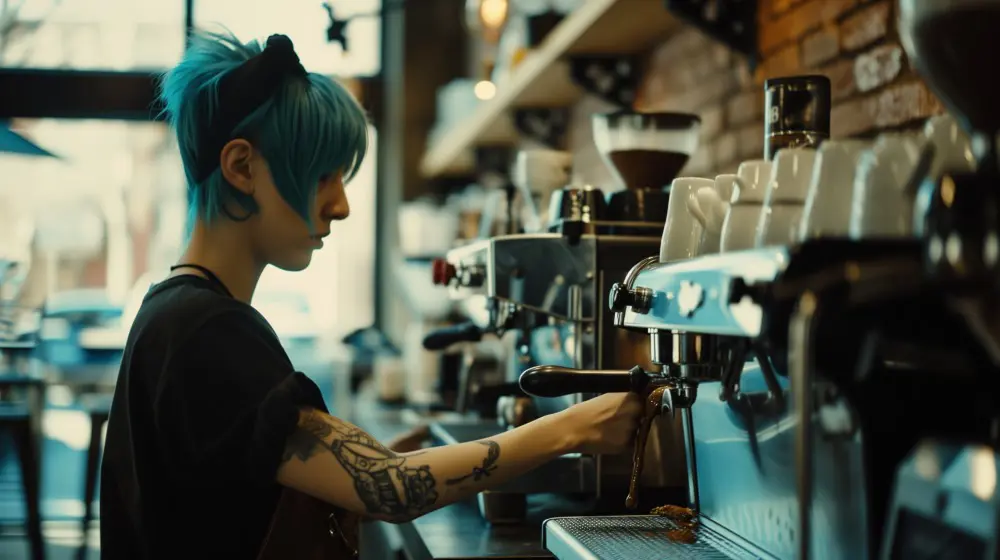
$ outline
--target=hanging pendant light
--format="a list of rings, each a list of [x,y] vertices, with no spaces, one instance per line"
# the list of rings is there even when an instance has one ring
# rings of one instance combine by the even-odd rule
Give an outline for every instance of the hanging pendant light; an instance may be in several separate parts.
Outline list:
[[[466,24],[471,32],[478,32],[488,43],[496,43],[499,39],[500,33],[509,16],[509,0],[466,0]]]

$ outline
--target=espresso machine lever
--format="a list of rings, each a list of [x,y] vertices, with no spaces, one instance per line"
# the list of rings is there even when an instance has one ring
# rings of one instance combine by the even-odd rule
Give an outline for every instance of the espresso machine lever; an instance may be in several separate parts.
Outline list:
[[[694,400],[695,388],[683,379],[646,371],[638,365],[629,370],[586,370],[544,365],[530,368],[522,373],[519,382],[522,390],[531,395],[542,397],[552,397],[580,393],[602,393],[633,392],[643,397],[643,409],[634,444],[632,473],[625,507],[635,508],[638,502],[637,495],[638,480],[643,470],[643,458],[647,440],[652,422],[666,411],[673,418],[676,406],[689,408]]]
[[[526,393],[539,397],[556,397],[582,393],[644,392],[647,387],[665,384],[668,378],[643,370],[639,365],[629,370],[598,370],[576,369],[550,365],[541,365],[524,370],[519,379],[519,384]]]
[[[672,419],[676,408],[690,408],[696,397],[696,388],[690,380],[645,370],[637,365],[629,370],[589,370],[566,368],[558,366],[544,365],[530,368],[522,373],[519,380],[520,387],[527,394],[539,397],[554,397],[582,393],[615,393],[632,392],[641,396],[648,401],[652,394],[660,404],[655,414],[668,413]],[[649,410],[646,415],[652,415],[653,411]]]
[[[479,342],[486,331],[472,322],[464,322],[458,324],[440,328],[427,334],[422,341],[422,346],[427,350],[435,351],[444,350],[454,344],[462,342]]]

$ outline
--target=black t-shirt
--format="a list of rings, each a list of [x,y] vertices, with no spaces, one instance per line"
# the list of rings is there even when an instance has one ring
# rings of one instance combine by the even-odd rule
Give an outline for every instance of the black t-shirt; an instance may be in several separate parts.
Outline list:
[[[286,438],[296,427],[299,407],[308,406],[327,411],[320,391],[310,379],[296,372],[267,321],[250,306],[234,299],[210,281],[197,276],[177,276],[154,286],[145,298],[129,334],[122,362],[107,430],[102,471],[100,504],[102,558],[132,560],[194,558],[254,559],[261,546],[281,491],[274,478],[283,454]]]

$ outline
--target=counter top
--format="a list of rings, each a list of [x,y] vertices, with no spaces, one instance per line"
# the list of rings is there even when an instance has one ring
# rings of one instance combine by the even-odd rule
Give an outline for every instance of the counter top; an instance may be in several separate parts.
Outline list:
[[[549,495],[528,496],[528,517],[524,523],[515,525],[492,525],[482,519],[475,499],[450,505],[425,515],[412,522],[398,525],[379,523],[386,532],[396,533],[401,540],[411,560],[432,559],[483,558],[512,557],[521,558],[553,558],[541,545],[542,522],[549,517],[572,514],[581,506],[561,496]],[[411,414],[406,414],[402,408],[382,405],[371,396],[363,393],[353,403],[353,414],[349,415],[353,422],[380,441],[388,440],[412,427],[414,423]]]

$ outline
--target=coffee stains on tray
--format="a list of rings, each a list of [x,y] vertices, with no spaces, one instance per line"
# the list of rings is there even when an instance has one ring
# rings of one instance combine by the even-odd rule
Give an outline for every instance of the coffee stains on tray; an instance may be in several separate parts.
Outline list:
[[[697,534],[698,520],[697,515],[692,509],[684,507],[672,505],[664,505],[652,509],[650,514],[665,517],[675,524],[677,527],[666,532],[666,537],[673,542],[683,544],[695,544],[697,541]]]
[[[694,529],[683,527],[681,528],[671,530],[666,533],[667,538],[673,542],[681,544],[687,544],[689,545],[697,543],[697,536]]]
[[[679,524],[690,525],[697,525],[698,521],[697,515],[692,509],[680,506],[672,505],[664,505],[652,509],[650,514],[665,517]]]
[[[626,508],[635,508],[638,501],[638,483],[642,472],[644,460],[646,443],[650,429],[654,420],[660,415],[664,393],[668,390],[670,386],[660,386],[649,392],[646,398],[644,411],[637,431],[633,456],[633,466],[628,495],[626,501]]]

